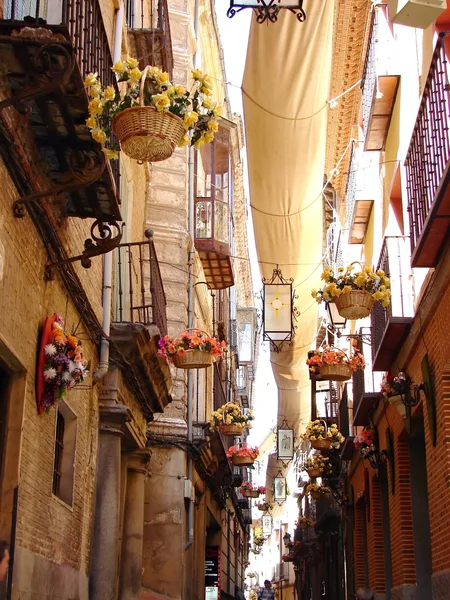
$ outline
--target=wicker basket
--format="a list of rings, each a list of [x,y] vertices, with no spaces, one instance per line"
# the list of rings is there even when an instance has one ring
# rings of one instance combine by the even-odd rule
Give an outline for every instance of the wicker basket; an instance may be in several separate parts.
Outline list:
[[[232,464],[236,466],[249,466],[254,464],[254,459],[248,456],[244,456],[232,455],[231,460]]]
[[[352,320],[361,319],[367,317],[370,313],[375,301],[371,294],[363,290],[353,290],[348,294],[342,294],[334,300],[339,314],[339,315],[347,319]]]
[[[330,449],[332,443],[330,439],[311,439],[310,442],[313,449],[321,450],[324,449]]]
[[[201,350],[186,350],[184,354],[181,355],[179,354],[172,356],[172,361],[175,367],[182,369],[200,369],[209,367],[213,362],[213,356],[210,352]]]
[[[243,427],[242,425],[235,423],[230,424],[226,424],[222,423],[221,425],[220,423],[220,429],[224,435],[237,436],[238,436],[242,435]]]
[[[292,555],[283,555],[282,557],[282,561],[285,562],[293,562],[294,558]]]
[[[318,468],[311,468],[307,470],[308,476],[311,478],[315,478],[320,477],[322,473],[320,469]],[[326,441],[328,441],[327,439]]]
[[[247,498],[258,498],[260,494],[257,490],[244,490],[243,492],[242,490],[242,495]]]
[[[144,85],[148,67],[142,73],[140,93],[140,106],[125,109],[113,118],[112,125],[112,130],[119,140],[122,151],[129,157],[139,161],[150,162],[156,162],[165,160],[171,156],[185,133],[183,120],[170,112],[158,111],[154,108],[149,106],[144,106]]]
[[[351,367],[347,364],[343,363],[333,364],[331,365],[325,364],[319,368],[319,373],[321,378],[325,380],[338,381],[346,381],[352,378],[352,371]]]

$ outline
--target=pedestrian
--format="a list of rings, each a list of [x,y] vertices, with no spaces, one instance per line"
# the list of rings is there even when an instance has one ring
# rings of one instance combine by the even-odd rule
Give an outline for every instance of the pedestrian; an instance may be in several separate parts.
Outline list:
[[[365,587],[357,590],[356,595],[356,600],[374,600],[375,596],[373,591],[369,588]]]
[[[9,561],[10,556],[9,555],[8,545],[6,541],[0,539],[0,582],[5,581],[8,569]]]
[[[274,600],[275,598],[275,592],[272,588],[272,585],[270,580],[266,579],[264,582],[264,588],[260,589],[260,590],[258,594],[258,600]]]
[[[238,587],[236,587],[235,592],[235,600],[246,600],[245,596],[242,590]]]

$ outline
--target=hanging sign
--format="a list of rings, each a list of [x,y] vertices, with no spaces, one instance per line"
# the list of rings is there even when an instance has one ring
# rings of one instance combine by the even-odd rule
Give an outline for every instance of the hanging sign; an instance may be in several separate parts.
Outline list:
[[[263,515],[262,520],[262,531],[263,535],[269,535],[272,533],[273,525],[273,521],[271,516],[269,515]]]

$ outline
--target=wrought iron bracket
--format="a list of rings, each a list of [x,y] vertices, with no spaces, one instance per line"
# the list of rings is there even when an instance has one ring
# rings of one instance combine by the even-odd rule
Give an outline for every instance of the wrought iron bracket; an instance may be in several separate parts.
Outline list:
[[[79,261],[84,268],[89,268],[91,265],[91,258],[97,256],[108,253],[119,246],[122,236],[122,230],[117,222],[104,222],[96,220],[91,227],[91,238],[86,239],[84,245],[84,250],[80,255],[52,263],[45,267],[45,276],[46,280],[54,280],[54,269],[66,264]],[[118,232],[113,238],[113,227]],[[95,233],[98,228],[98,234]]]
[[[288,10],[294,14],[299,22],[304,22],[306,18],[306,14],[302,6],[304,0],[298,0],[287,6],[279,5],[277,0],[257,0],[257,2],[251,3],[244,3],[240,0],[234,1],[232,0],[230,7],[227,11],[227,15],[230,19],[246,8],[250,8],[254,9],[257,23],[261,24],[267,21],[274,23],[277,21],[280,10],[283,9]]]
[[[33,58],[34,67],[27,72],[25,86],[14,95],[0,102],[0,111],[12,106],[21,114],[29,114],[31,109],[28,103],[32,100],[50,94],[58,89],[67,82],[72,72],[75,65],[75,61],[69,52],[63,45],[56,43],[50,43],[42,46],[37,50]],[[54,32],[48,31],[48,37],[52,36]]]
[[[23,218],[26,216],[25,205],[36,202],[48,197],[53,197],[53,204],[65,205],[63,195],[89,186],[96,182],[102,175],[106,167],[107,162],[104,154],[92,150],[88,151],[77,149],[72,149],[69,155],[69,159],[71,170],[66,172],[62,175],[60,183],[49,189],[44,191],[22,197],[14,202],[12,207],[15,218]]]
[[[363,343],[370,345],[372,344],[372,333],[358,334],[343,334],[338,330],[334,332],[338,339],[339,338],[343,338],[349,341],[354,339],[360,341]]]

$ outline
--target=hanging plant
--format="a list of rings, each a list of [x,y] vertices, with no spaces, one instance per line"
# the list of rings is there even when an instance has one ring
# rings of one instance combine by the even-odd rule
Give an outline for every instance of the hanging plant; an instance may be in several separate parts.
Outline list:
[[[339,431],[337,425],[333,424],[327,429],[325,421],[317,420],[311,422],[307,425],[305,433],[300,436],[304,440],[309,440],[313,448],[318,449],[327,449],[331,448],[338,449],[345,439],[343,435]]]
[[[306,529],[311,528],[315,526],[315,522],[312,520],[306,517],[300,516],[302,517],[299,517],[295,525],[298,529]]]
[[[227,458],[230,459],[233,465],[239,466],[243,466],[252,465],[256,459],[259,455],[259,449],[256,447],[252,447],[247,444],[248,443],[244,443],[239,446],[231,446],[227,452]]]
[[[321,485],[313,484],[309,484],[306,488],[306,494],[308,494],[314,499],[319,499],[323,497],[327,497],[331,496],[331,489],[325,486]]]
[[[88,363],[84,356],[81,340],[74,336],[64,332],[64,320],[60,314],[55,313],[51,319],[47,318],[42,336],[40,354],[38,363],[37,384],[38,413],[47,412],[59,400],[63,399],[72,388],[84,380],[88,372]]]
[[[221,358],[226,345],[226,341],[221,341],[202,330],[198,329],[190,329],[185,331],[178,336],[174,337],[168,335],[158,341],[158,354],[166,358],[178,368],[186,369],[197,368],[205,368]]]
[[[153,66],[147,66],[142,72],[138,67],[138,60],[133,57],[115,64],[112,69],[117,75],[121,89],[117,90],[111,86],[103,87],[97,73],[89,73],[86,78],[84,84],[90,99],[88,108],[89,117],[86,123],[90,130],[93,138],[103,146],[103,150],[108,159],[117,159],[119,149],[112,140],[113,131],[118,137],[123,151],[132,158],[151,162],[168,159],[176,147],[191,144],[197,149],[213,140],[218,127],[217,118],[221,115],[222,107],[212,100],[212,84],[210,78],[197,69],[192,71],[193,84],[190,91],[181,85],[173,85],[170,81],[169,74]]]
[[[258,498],[260,495],[265,494],[266,490],[265,486],[257,486],[253,484],[249,481],[245,481],[238,490],[244,497],[254,498]]]
[[[346,268],[339,267],[335,276],[332,267],[326,267],[321,276],[325,283],[322,290],[312,290],[311,294],[319,304],[323,301],[336,304],[339,314],[346,319],[358,319],[367,317],[370,313],[374,303],[378,301],[386,308],[390,302],[390,281],[382,270],[374,271],[367,266],[358,271],[354,272],[354,264],[360,263],[353,263]]]
[[[331,474],[332,470],[328,457],[323,456],[320,454],[313,454],[312,457],[308,458],[305,463],[302,467],[302,471],[306,471],[310,477],[317,477],[326,476]]]
[[[210,422],[210,431],[216,431],[219,429],[224,433],[230,435],[241,435],[244,427],[251,428],[251,422],[254,418],[252,411],[250,409],[244,414],[241,407],[237,404],[229,402],[219,408],[211,413]]]
[[[270,512],[273,508],[273,503],[266,501],[262,502],[261,502],[256,505],[257,509],[263,512]]]
[[[345,381],[351,378],[352,373],[360,370],[364,370],[366,365],[364,357],[357,348],[353,349],[353,354],[349,357],[343,350],[329,346],[324,346],[321,348],[313,351],[306,362],[311,372],[319,374],[322,379],[337,381]]]

